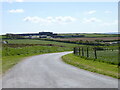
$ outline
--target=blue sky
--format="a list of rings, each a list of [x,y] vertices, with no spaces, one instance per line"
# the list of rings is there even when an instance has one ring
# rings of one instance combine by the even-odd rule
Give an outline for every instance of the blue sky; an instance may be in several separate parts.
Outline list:
[[[9,33],[28,33],[44,31],[49,31],[57,33],[90,33],[109,32],[117,32],[118,30],[118,24],[117,26],[118,18],[118,3],[116,2],[12,2],[14,3],[6,2],[2,2],[2,34]]]

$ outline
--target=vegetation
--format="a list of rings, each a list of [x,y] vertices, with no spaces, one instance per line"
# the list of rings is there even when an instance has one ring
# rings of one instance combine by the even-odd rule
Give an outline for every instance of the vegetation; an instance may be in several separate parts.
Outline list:
[[[74,47],[84,47],[88,46],[91,48],[92,48],[97,45],[101,48],[109,48],[111,52],[99,50],[98,52],[97,50],[97,54],[99,58],[94,61],[94,55],[92,51],[89,51],[90,54],[89,55],[90,57],[86,60],[85,61],[86,57],[84,57],[80,58],[80,56],[76,56],[72,54],[67,55],[63,57],[64,61],[68,63],[81,68],[86,69],[90,71],[96,72],[104,74],[118,78],[117,73],[117,65],[111,65],[114,64],[118,64],[117,60],[118,56],[117,57],[118,50],[117,52],[118,44],[112,45],[104,45],[100,43],[102,40],[91,41],[85,40],[87,41],[64,41],[49,39],[14,39],[17,38],[21,38],[23,37],[12,35],[5,36],[5,35],[2,37],[0,37],[1,38],[3,38],[3,40],[8,42],[8,44],[3,44],[2,51],[2,63],[3,67],[2,69],[4,74],[9,68],[11,68],[12,67],[24,58],[29,56],[41,54],[48,53],[59,52],[68,51],[72,51]],[[88,37],[92,37],[96,34],[92,35],[91,33],[91,36],[85,36]],[[99,34],[97,37],[102,37],[105,35],[101,36]],[[6,39],[9,38],[12,37],[12,39]],[[84,54],[85,56],[86,54],[86,50]],[[108,67],[104,66],[107,65],[108,65]],[[111,68],[109,71],[108,68]],[[107,63],[103,63],[103,62],[107,62]],[[113,63],[111,64],[107,64],[109,63]],[[79,61],[77,60],[80,59]],[[100,61],[102,62],[97,62]],[[97,66],[94,65],[96,64]],[[104,68],[101,67],[103,66]],[[110,36],[109,34],[108,36]],[[100,70],[99,68],[100,66]],[[114,38],[114,35],[113,36]]]
[[[118,69],[117,65],[114,65],[110,64],[101,62],[89,60],[83,59],[85,58],[80,58],[80,57],[73,54],[70,54],[66,55],[62,57],[63,61],[67,63],[77,67],[83,69],[93,72],[94,72],[105,75],[111,76],[115,78],[120,78],[120,75],[118,75]]]
[[[2,57],[2,71],[1,71],[3,75],[7,70],[8,70],[15,65],[20,61],[26,57],[30,55],[25,55],[27,56],[23,55],[17,55],[15,56],[6,56]],[[0,72],[0,74],[1,74],[1,73]]]
[[[0,43],[0,76],[2,73],[2,47]]]
[[[48,53],[59,52],[68,51],[72,49],[70,48],[65,47],[53,46],[29,46],[22,44],[24,45],[20,44],[20,47],[18,44],[17,48],[15,44],[15,46],[13,45],[11,46],[7,45],[3,45],[2,52],[2,60],[3,58],[2,64],[3,68],[2,69],[3,73],[16,64],[22,59],[29,56],[41,54]]]
[[[3,70],[2,71],[4,72],[8,70],[10,68],[16,64],[21,60],[26,57],[34,55],[42,54],[47,53],[60,52],[73,50],[73,47],[80,46],[80,45],[75,44],[71,44],[59,42],[49,41],[42,40],[26,39],[7,39],[4,41],[8,41],[8,44],[3,44],[2,47],[3,45],[2,50],[2,61],[3,59],[2,64],[3,68],[2,68]]]
[[[97,51],[97,59],[98,57],[97,61],[111,63],[109,64],[114,64],[118,65],[118,50],[110,51],[112,50],[104,50],[100,51]],[[90,58],[92,58],[93,60],[94,56],[93,52],[90,52]]]
[[[52,41],[48,41],[40,39],[36,40],[37,39],[12,39],[14,40],[9,39],[5,41],[8,41],[9,44],[45,44],[43,45],[47,44],[56,45],[67,47],[71,47],[72,48],[78,46],[83,46],[81,45],[69,43],[59,42]]]
[[[118,35],[116,34],[109,34],[97,33],[70,33],[68,34],[58,34],[61,35],[84,35],[86,37],[95,37],[93,38],[100,37],[118,37]]]
[[[111,47],[104,48],[106,47],[83,47],[79,48],[81,47],[76,47],[74,51],[75,55],[78,55],[80,57],[91,60],[96,61],[103,62],[107,63],[114,64],[118,65],[119,64],[118,60],[119,52],[117,47],[115,48],[116,47],[112,48],[113,47],[109,48]],[[96,49],[96,53],[95,51]]]
[[[111,34],[97,33],[68,33],[64,34],[57,34],[60,36],[64,36],[69,38],[71,38],[67,36],[76,36],[81,35],[81,37],[88,37],[86,38],[91,37],[97,38],[100,37],[118,37],[120,35],[116,34]],[[9,38],[14,39],[21,38],[25,38],[25,36],[23,36],[7,33],[9,34],[4,35],[0,35],[0,38],[5,39],[11,39]],[[38,35],[38,37],[39,37],[39,36]]]
[[[118,39],[118,37],[114,37],[110,38],[111,37],[105,38],[106,37],[102,38],[67,38],[61,39],[63,38],[49,39],[44,39],[42,40],[50,41],[61,42],[65,43],[78,44],[85,45],[98,46],[111,46],[119,44],[116,42],[120,41]],[[111,43],[112,43],[112,44],[111,45]]]
[[[3,58],[5,56],[11,56],[22,55],[35,54],[48,53],[57,52],[68,51],[71,49],[69,48],[62,47],[52,46],[30,46],[26,47],[21,47],[15,48],[7,47],[3,47],[2,54]]]

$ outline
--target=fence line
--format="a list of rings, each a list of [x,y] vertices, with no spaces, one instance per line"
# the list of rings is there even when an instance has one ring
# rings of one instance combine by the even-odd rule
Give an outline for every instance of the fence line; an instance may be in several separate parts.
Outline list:
[[[94,47],[95,48],[91,47],[75,47],[74,50],[74,54],[81,57],[85,57],[87,59],[92,59],[100,61],[107,62],[112,64],[116,64],[116,65],[120,66],[120,61],[116,61],[119,59],[120,59],[119,54],[120,56],[120,48],[119,46],[118,50],[115,50],[108,48]],[[110,55],[113,55],[113,58],[111,59],[112,56]],[[109,54],[110,53],[112,54]]]

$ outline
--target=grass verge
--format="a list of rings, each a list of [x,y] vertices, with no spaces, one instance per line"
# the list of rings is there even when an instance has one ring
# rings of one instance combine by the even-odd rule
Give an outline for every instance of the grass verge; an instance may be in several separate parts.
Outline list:
[[[24,58],[28,56],[22,56],[16,55],[18,56],[10,56],[2,57],[2,74],[3,74],[8,70],[15,65]]]
[[[110,76],[115,78],[119,78],[120,80],[120,75],[118,75],[118,69],[117,65],[114,65],[106,63],[96,61],[88,60],[78,57],[80,56],[76,56],[73,54],[66,54],[68,55],[64,55],[62,58],[65,63],[72,65],[79,68],[93,72],[95,72],[101,74]]]
[[[4,75],[6,71],[7,71],[13,67],[14,65],[18,64],[18,63],[26,58],[36,55],[44,54],[49,53],[55,53],[55,52],[54,50],[53,52],[39,53],[32,54],[22,55],[8,56],[6,56],[2,57],[2,74]],[[61,51],[57,51],[56,53],[59,52],[63,52]]]

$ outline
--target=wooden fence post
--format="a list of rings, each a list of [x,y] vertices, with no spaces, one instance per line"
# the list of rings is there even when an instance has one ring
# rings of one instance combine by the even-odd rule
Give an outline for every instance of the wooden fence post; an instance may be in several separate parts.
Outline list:
[[[75,55],[79,54],[77,52],[77,47],[75,47],[74,50]]]
[[[81,51],[79,46],[79,56],[81,56]]]
[[[77,55],[79,55],[79,47],[76,48]]]
[[[75,46],[74,49],[73,53],[75,54]]]
[[[96,48],[94,48],[94,53],[95,59],[97,59],[97,55]]]
[[[78,48],[76,46],[76,55],[78,55]]]
[[[89,51],[87,46],[87,59],[89,56]]]
[[[119,62],[120,58],[120,47],[118,47],[118,69],[120,66],[120,60]]]
[[[84,56],[84,50],[82,46],[82,56]]]

